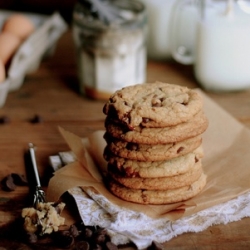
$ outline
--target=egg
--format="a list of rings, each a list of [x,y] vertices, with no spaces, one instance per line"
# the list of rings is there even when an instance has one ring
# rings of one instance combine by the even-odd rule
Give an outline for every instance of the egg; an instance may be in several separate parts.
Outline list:
[[[13,34],[20,38],[18,39],[25,40],[35,29],[35,27],[31,19],[26,16],[22,14],[17,13],[9,16],[5,21],[3,25],[2,30],[4,32],[8,32]]]
[[[10,33],[6,32],[1,32],[0,35],[0,59],[5,66],[11,59],[11,58],[14,54],[20,45],[21,44],[21,40],[16,36]]]
[[[2,83],[6,78],[6,72],[5,67],[2,61],[0,59],[0,83]]]

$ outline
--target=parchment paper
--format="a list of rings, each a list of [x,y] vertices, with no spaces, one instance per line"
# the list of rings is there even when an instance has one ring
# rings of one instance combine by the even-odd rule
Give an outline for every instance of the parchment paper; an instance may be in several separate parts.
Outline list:
[[[178,219],[184,216],[188,216],[210,207],[230,200],[250,191],[250,156],[249,152],[250,140],[250,131],[219,106],[212,100],[202,92],[200,91],[204,99],[204,110],[209,120],[209,126],[207,130],[203,135],[203,144],[205,155],[203,162],[203,167],[204,171],[207,176],[207,184],[201,193],[195,197],[187,201],[168,205],[142,205],[121,200],[110,193],[105,187],[102,181],[102,171],[105,171],[106,163],[103,159],[102,154],[105,143],[103,136],[104,131],[98,131],[83,139],[60,127],[59,130],[72,151],[74,152],[78,160],[58,170],[50,181],[47,192],[47,199],[51,201],[56,201],[65,192],[70,189],[78,186],[85,188],[91,187],[115,204],[136,211],[142,212],[153,218],[161,218],[166,217],[172,220]]]

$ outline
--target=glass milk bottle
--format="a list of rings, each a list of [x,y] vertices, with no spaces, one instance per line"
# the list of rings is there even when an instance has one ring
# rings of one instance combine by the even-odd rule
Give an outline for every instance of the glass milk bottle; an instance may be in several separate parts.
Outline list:
[[[76,48],[78,72],[80,84],[80,91],[89,97],[96,99],[101,99],[106,100],[116,90],[126,86],[145,82],[146,76],[146,31],[147,27],[145,6],[141,2],[134,0],[124,0],[126,1],[112,0],[107,1],[97,0],[93,1],[89,0],[79,0],[75,6],[73,14],[73,36]]]
[[[185,44],[181,45],[177,35],[173,35],[173,43],[179,45],[172,47],[172,53],[175,60],[184,64],[194,64],[194,74],[198,82],[204,89],[214,91],[232,91],[250,88],[250,15],[244,12],[235,1],[231,0],[224,1],[200,0],[196,5],[198,16],[194,24],[196,28],[195,37],[195,45],[193,51],[187,50]],[[178,2],[185,3],[189,2],[184,0]],[[178,27],[177,34],[180,29]]]

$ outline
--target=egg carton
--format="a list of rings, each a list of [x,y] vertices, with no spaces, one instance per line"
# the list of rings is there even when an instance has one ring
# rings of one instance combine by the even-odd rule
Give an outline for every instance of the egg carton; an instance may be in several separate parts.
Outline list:
[[[4,106],[9,92],[17,90],[21,87],[24,81],[26,74],[33,72],[40,66],[40,63],[44,56],[48,55],[55,47],[57,41],[63,33],[67,30],[68,26],[59,13],[56,12],[50,16],[30,13],[22,13],[31,19],[35,26],[35,30],[20,46],[14,55],[11,60],[10,66],[8,68],[6,80],[0,84],[0,107]],[[0,11],[0,26],[2,26],[5,20],[12,14],[15,12],[7,11]]]

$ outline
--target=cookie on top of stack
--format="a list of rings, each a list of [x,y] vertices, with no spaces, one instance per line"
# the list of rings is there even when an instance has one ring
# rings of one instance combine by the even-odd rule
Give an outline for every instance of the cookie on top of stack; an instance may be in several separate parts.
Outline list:
[[[104,157],[108,163],[107,180],[107,185],[111,193],[124,200],[142,204],[166,204],[183,201],[191,198],[198,194],[204,187],[206,183],[206,176],[203,171],[202,164],[203,153],[202,142],[202,133],[208,128],[208,120],[204,113],[202,97],[194,90],[181,86],[160,82],[150,83],[138,84],[120,89],[113,94],[103,108],[103,111],[106,116],[105,124],[106,130],[104,137],[107,143],[104,152]]]

